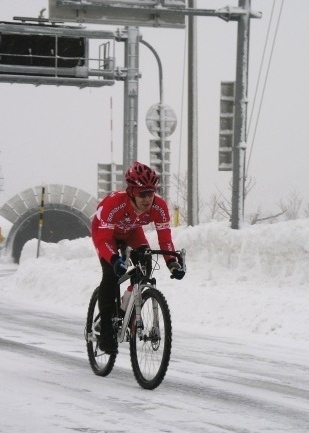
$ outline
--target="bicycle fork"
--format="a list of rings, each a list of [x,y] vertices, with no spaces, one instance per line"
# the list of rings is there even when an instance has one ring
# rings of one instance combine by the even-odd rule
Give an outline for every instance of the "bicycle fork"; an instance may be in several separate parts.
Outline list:
[[[135,324],[137,333],[140,339],[142,338],[143,325],[141,315],[142,299],[141,290],[141,286],[138,284],[134,284],[133,290],[133,294],[135,307]]]
[[[126,336],[126,332],[131,318],[131,329],[137,332],[138,337],[140,340],[145,339],[144,330],[144,326],[141,314],[142,304],[142,290],[146,287],[150,287],[146,285],[136,283],[134,284],[126,311],[122,326],[119,330],[117,338],[119,343],[123,342]],[[148,329],[149,334],[146,339],[153,339],[160,340],[159,308],[157,300],[152,299],[153,322],[151,330]],[[133,310],[135,306],[135,313],[133,316]]]

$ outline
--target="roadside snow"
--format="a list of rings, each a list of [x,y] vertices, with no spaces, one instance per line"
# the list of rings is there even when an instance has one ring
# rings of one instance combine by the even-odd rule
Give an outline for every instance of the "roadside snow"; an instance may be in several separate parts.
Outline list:
[[[171,280],[165,264],[160,260],[161,270],[155,274],[159,288],[167,298],[172,314],[174,327],[192,329],[199,333],[215,333],[225,335],[245,335],[293,339],[300,342],[309,339],[309,218],[270,225],[266,224],[245,227],[241,230],[232,230],[227,223],[214,222],[193,227],[181,227],[173,229],[173,237],[176,248],[185,248],[187,252],[187,275],[182,281]],[[40,257],[36,259],[37,240],[33,239],[26,244],[22,252],[20,264],[14,274],[1,278],[0,292],[5,296],[17,298],[22,302],[44,303],[53,308],[68,309],[73,312],[86,314],[90,295],[101,279],[100,265],[90,238],[85,238],[72,241],[64,240],[56,244],[41,243]],[[157,247],[156,233],[152,230],[147,230],[147,236],[152,247]],[[0,266],[6,266],[7,258],[2,256]]]

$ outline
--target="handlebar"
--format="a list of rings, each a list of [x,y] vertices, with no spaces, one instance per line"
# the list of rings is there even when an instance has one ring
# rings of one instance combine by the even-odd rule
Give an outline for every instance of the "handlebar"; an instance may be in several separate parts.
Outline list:
[[[123,276],[118,279],[118,284],[121,284],[132,276],[133,276],[136,271],[136,266],[129,268],[131,263],[130,258],[133,251],[137,252],[145,257],[148,257],[154,255],[165,255],[172,256],[177,258],[183,270],[186,271],[185,257],[186,253],[185,248],[178,251],[160,250],[155,250],[148,248],[142,250],[138,249],[134,249],[128,245],[125,250],[125,258],[126,256],[125,264],[127,271]]]
[[[151,249],[149,250],[151,254],[166,255],[174,256],[178,258],[182,259],[185,254],[185,250],[183,249],[179,251],[175,251],[161,250],[151,250]]]

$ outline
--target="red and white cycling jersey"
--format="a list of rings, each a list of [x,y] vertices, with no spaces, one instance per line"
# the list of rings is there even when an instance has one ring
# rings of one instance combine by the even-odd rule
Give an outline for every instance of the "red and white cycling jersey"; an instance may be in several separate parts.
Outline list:
[[[120,191],[111,194],[101,201],[98,206],[97,211],[92,223],[92,237],[99,256],[109,262],[114,254],[118,254],[117,247],[117,241],[122,240],[128,245],[134,248],[144,244],[148,244],[142,226],[154,222],[158,237],[159,245],[162,250],[175,251],[171,236],[170,222],[170,218],[166,202],[159,196],[155,195],[152,206],[149,210],[137,215],[130,199],[125,191]],[[172,258],[172,256],[165,256],[166,261]]]

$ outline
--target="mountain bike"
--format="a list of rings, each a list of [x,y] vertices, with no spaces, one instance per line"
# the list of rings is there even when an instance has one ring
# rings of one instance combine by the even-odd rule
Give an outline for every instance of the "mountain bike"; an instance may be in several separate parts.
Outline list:
[[[184,271],[186,270],[184,249],[174,252],[162,250],[153,250],[145,246],[134,250],[127,246],[124,253],[127,272],[118,280],[119,286],[119,292],[115,298],[114,311],[112,319],[114,331],[119,343],[129,342],[131,364],[135,379],[142,388],[152,390],[159,386],[164,378],[170,361],[172,342],[172,328],[170,310],[164,295],[156,287],[156,279],[152,276],[154,271],[160,269],[158,256],[163,255],[176,256]],[[99,349],[98,341],[100,333],[100,314],[98,304],[98,288],[96,288],[91,297],[88,309],[85,333],[89,363],[94,373],[99,376],[106,376],[111,373],[116,360],[117,354],[106,354]],[[133,288],[125,312],[121,309],[120,284],[130,279]]]

